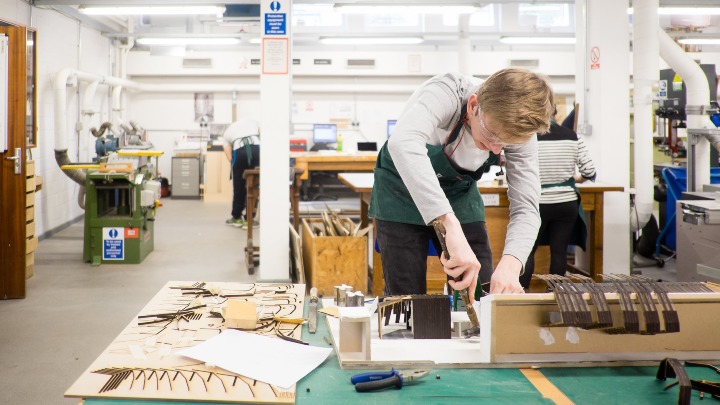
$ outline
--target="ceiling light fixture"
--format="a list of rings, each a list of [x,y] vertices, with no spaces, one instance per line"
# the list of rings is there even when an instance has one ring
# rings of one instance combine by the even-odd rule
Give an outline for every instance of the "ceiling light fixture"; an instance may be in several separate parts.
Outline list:
[[[346,14],[439,14],[446,15],[471,14],[479,11],[481,7],[470,5],[388,5],[366,4],[336,4],[334,8],[335,12]]]
[[[417,37],[326,37],[324,38],[320,38],[320,43],[328,45],[411,45],[423,43],[423,38]]]
[[[678,40],[679,43],[686,45],[720,45],[720,38],[683,38]]]
[[[572,45],[576,43],[576,37],[523,37],[515,36],[511,37],[507,37],[501,37],[500,42],[507,44],[519,44],[532,45],[536,44],[551,45]]]
[[[240,43],[240,38],[220,37],[148,37],[138,38],[136,42],[142,45],[155,46],[173,46],[196,45],[236,45]]]
[[[225,11],[225,6],[102,6],[98,7],[94,6],[81,6],[78,12],[88,15],[210,15],[222,15]]]
[[[720,15],[720,8],[700,7],[659,7],[658,10],[658,15]],[[630,7],[627,12],[630,16],[634,13],[634,9]]]

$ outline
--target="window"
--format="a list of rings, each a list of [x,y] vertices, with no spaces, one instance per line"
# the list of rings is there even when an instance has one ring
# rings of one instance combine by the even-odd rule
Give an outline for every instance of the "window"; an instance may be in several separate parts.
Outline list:
[[[521,3],[518,7],[519,24],[525,26],[550,27],[566,27],[570,25],[570,7],[566,4],[547,4]]]
[[[491,27],[496,25],[495,18],[495,6],[491,4],[483,7],[477,12],[470,15],[469,24],[470,27]],[[448,26],[458,26],[458,21],[459,19],[457,15],[443,15],[443,25]]]
[[[292,22],[293,26],[322,27],[337,27],[343,25],[343,14],[335,13],[333,9],[334,4],[330,3],[331,4],[293,4],[292,15]]]

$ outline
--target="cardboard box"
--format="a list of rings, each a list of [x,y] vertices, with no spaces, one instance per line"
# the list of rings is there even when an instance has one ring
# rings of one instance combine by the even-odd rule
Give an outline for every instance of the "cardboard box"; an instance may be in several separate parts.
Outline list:
[[[358,237],[334,236],[318,237],[314,235],[311,228],[313,223],[322,223],[322,219],[302,219],[302,240],[303,262],[306,272],[306,281],[310,287],[315,287],[320,295],[334,295],[334,286],[345,284],[352,286],[355,291],[361,291],[367,295],[368,279],[368,245],[367,236]]]

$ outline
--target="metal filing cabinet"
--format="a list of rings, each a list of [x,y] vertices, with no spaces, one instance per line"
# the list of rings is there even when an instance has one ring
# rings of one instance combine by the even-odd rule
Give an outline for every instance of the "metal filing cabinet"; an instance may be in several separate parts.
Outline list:
[[[200,173],[201,161],[200,157],[172,157],[172,198],[189,199],[200,199]]]
[[[720,282],[720,200],[680,200],[676,202],[677,214],[676,218],[677,234],[677,275],[678,281],[701,281]]]

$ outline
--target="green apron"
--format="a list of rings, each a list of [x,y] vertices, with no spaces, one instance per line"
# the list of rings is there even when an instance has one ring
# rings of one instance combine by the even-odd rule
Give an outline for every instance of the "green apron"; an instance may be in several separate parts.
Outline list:
[[[491,152],[489,157],[478,170],[471,172],[456,169],[452,164],[444,152],[444,147],[457,139],[462,129],[467,107],[463,107],[460,119],[446,141],[445,145],[439,146],[426,144],[427,154],[443,191],[460,223],[467,223],[485,221],[484,204],[477,187],[477,182],[485,172],[489,171],[491,166],[499,161],[497,156]],[[419,225],[426,225],[409,192],[402,180],[394,164],[386,142],[378,156],[374,172],[374,183],[370,201],[369,216],[379,220]]]
[[[580,246],[584,250],[586,250],[587,231],[587,223],[581,201],[580,194],[575,184],[574,178],[572,177],[563,182],[553,184],[541,185],[542,189],[554,187],[567,186],[572,187],[577,196],[578,208],[578,215],[568,244]],[[549,245],[549,239],[547,233],[538,234],[538,245]]]
[[[232,179],[233,170],[237,157],[237,151],[244,148],[247,160],[247,164],[250,165],[252,160],[252,149],[246,146],[252,145],[252,137],[258,135],[252,135],[248,136],[242,137],[233,141],[231,147],[233,147],[231,163],[230,172],[230,179]],[[237,142],[240,142],[241,146],[236,149],[234,147]]]

